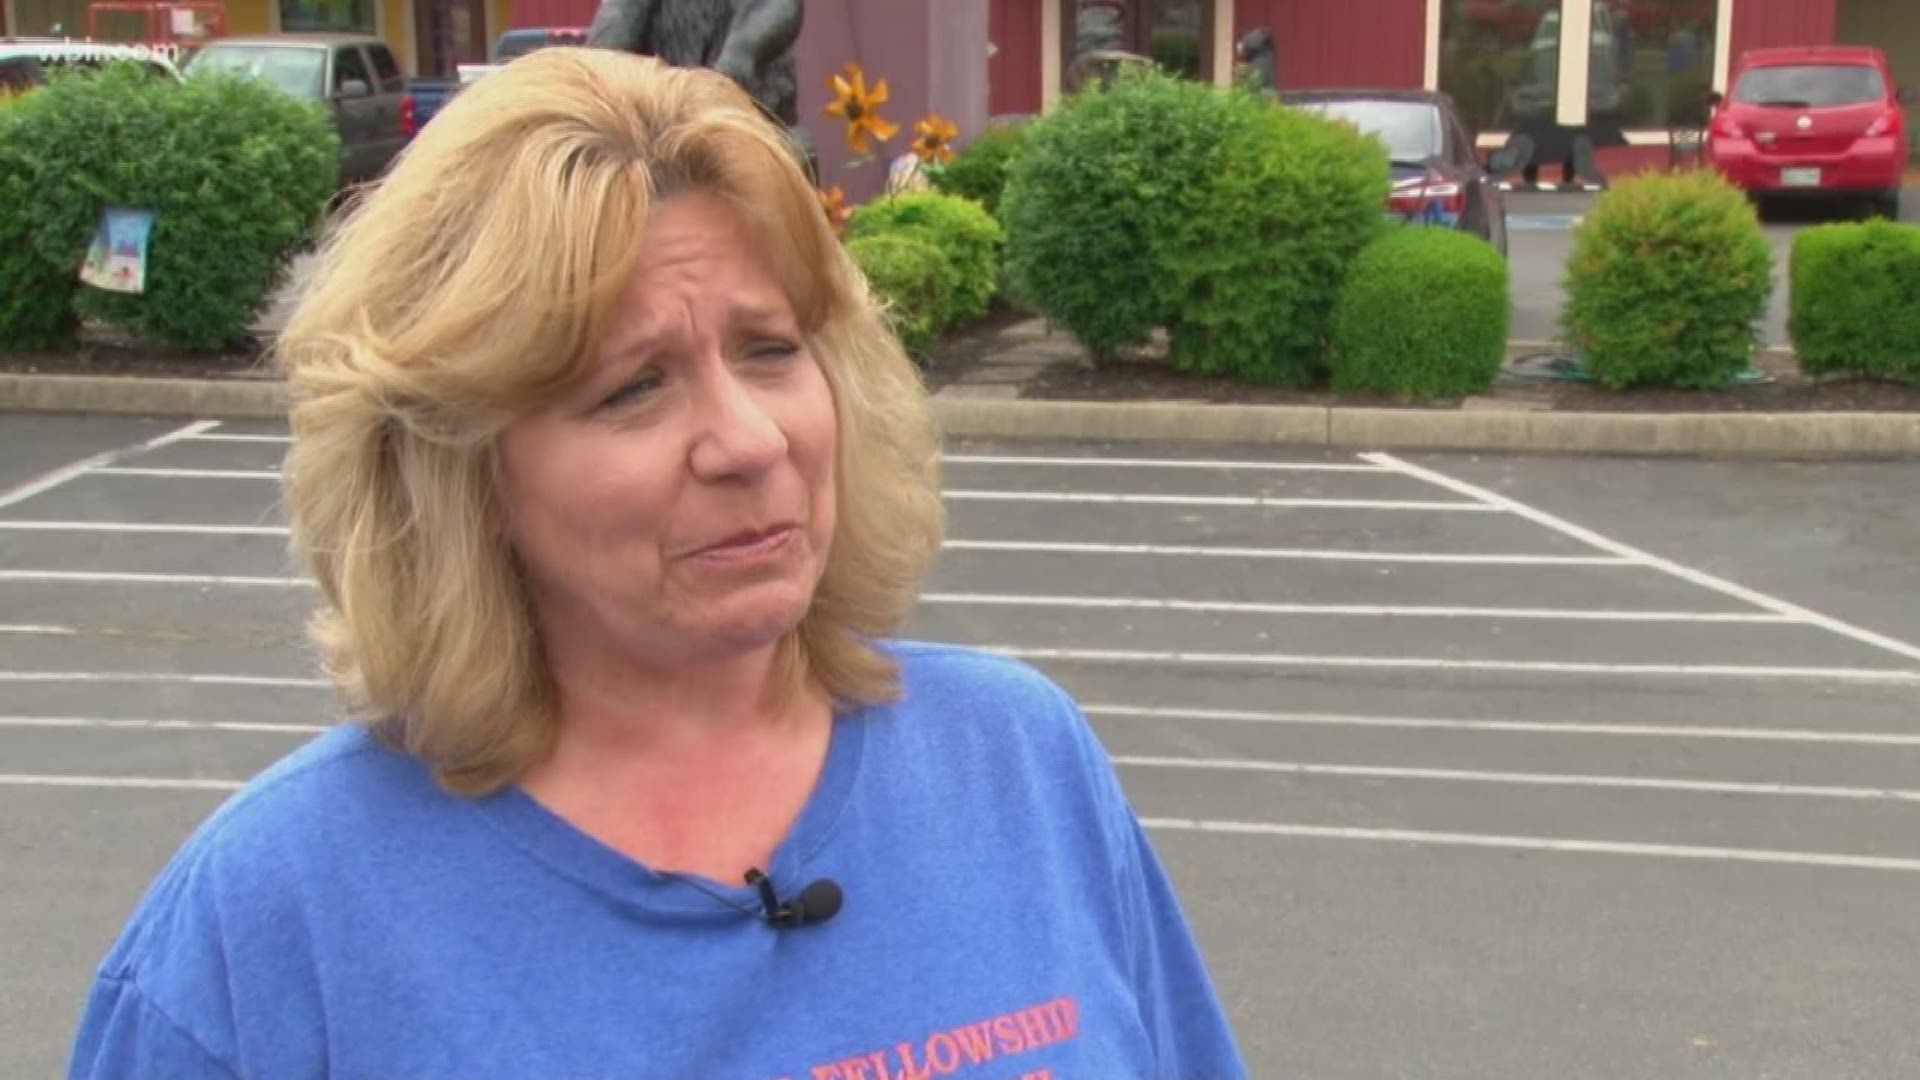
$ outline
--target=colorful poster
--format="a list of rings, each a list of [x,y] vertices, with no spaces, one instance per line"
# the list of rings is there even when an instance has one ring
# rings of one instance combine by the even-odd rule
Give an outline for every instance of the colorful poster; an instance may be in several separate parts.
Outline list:
[[[148,243],[155,215],[152,211],[109,208],[103,210],[99,224],[79,274],[81,282],[101,289],[136,294],[144,292]]]

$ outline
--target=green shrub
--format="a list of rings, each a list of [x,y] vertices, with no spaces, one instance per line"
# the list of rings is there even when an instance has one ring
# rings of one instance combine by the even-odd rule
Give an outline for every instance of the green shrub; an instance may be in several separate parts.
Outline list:
[[[79,257],[49,259],[42,250],[39,235],[43,223],[27,211],[43,200],[39,195],[55,180],[46,173],[44,158],[32,152],[31,140],[44,104],[42,92],[0,99],[0,209],[0,263],[0,350],[53,350],[71,346],[78,326],[72,298],[79,285],[76,274]]]
[[[1407,227],[1393,230],[1369,247],[1354,264],[1335,316],[1334,388],[1345,391],[1373,391],[1409,401],[1457,397],[1487,390],[1502,367],[1511,314],[1508,265],[1495,248],[1473,235],[1441,227]]]
[[[930,347],[941,328],[937,314],[950,306],[949,293],[953,270],[951,261],[930,241],[912,234],[879,234],[850,239],[845,243],[850,256],[862,270],[875,294],[885,303],[897,334],[908,351],[919,353]]]
[[[927,168],[928,178],[935,189],[944,193],[974,199],[997,217],[1010,166],[1024,147],[1025,129],[1019,125],[1003,124],[990,127],[965,147],[951,163]]]
[[[845,234],[849,240],[881,235],[916,236],[934,245],[952,265],[943,301],[934,317],[939,330],[975,321],[986,314],[1000,285],[1004,231],[981,205],[969,199],[937,192],[912,192],[887,197],[865,204],[851,215]]]
[[[1200,373],[1233,375],[1250,382],[1301,386],[1319,384],[1327,378],[1333,315],[1350,269],[1363,250],[1390,227],[1384,210],[1390,187],[1390,165],[1386,148],[1348,125],[1275,104],[1259,94],[1211,88],[1228,122],[1208,182],[1200,189],[1198,210],[1177,220],[1161,259],[1172,289],[1171,360],[1175,367]]]
[[[1920,383],[1920,228],[1879,221],[1830,225],[1802,230],[1795,239],[1791,264],[1791,308],[1788,328],[1802,368],[1809,374],[1855,373]]]
[[[1008,273],[1020,295],[1102,357],[1144,342],[1156,327],[1170,332],[1173,364],[1185,370],[1233,374],[1260,382],[1306,383],[1322,375],[1330,317],[1350,261],[1384,228],[1389,164],[1384,150],[1349,127],[1276,105],[1262,95],[1192,82],[1137,67],[1123,70],[1110,89],[1079,93],[1031,126],[1026,147],[1011,171],[1002,212],[1008,227]]]
[[[53,80],[20,115],[7,151],[13,166],[36,181],[14,211],[30,221],[37,257],[73,276],[104,207],[154,210],[144,294],[124,294],[83,287],[69,291],[72,310],[174,348],[213,351],[243,344],[295,246],[318,223],[337,184],[338,136],[325,109],[234,75],[207,75],[182,84],[148,76],[132,65],[112,65],[98,74],[75,74]]]
[[[1180,215],[1198,211],[1197,193],[1205,186],[1219,117],[1210,89],[1180,80],[1138,77],[1127,71],[1109,91],[1089,90],[1072,95],[1029,125],[1025,148],[1011,167],[1000,211],[1007,228],[1007,272],[1013,290],[1102,358],[1142,343],[1167,320],[1168,299],[1155,241],[1170,236]]]
[[[1709,388],[1726,386],[1745,368],[1758,341],[1755,324],[1765,313],[1772,288],[1773,252],[1747,197],[1709,169],[1670,174],[1649,174],[1625,180],[1601,198],[1577,231],[1565,281],[1568,300],[1561,319],[1568,346],[1583,354],[1585,366],[1601,383],[1616,389],[1638,386]]]

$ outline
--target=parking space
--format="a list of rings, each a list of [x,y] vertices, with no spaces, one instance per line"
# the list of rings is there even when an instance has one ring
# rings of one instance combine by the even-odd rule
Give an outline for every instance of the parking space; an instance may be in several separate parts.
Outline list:
[[[1919,987],[1908,969],[1920,927],[1920,604],[1920,509],[1920,483],[1894,466],[1544,460],[1122,445],[954,444],[945,459],[951,539],[908,632],[1024,656],[1069,686],[1092,718],[1175,876],[1258,1076],[1523,1078],[1913,1075],[1920,1068]],[[56,1074],[89,971],[152,873],[198,820],[235,786],[330,721],[333,705],[299,629],[314,594],[288,558],[275,473],[284,444],[275,425],[226,423],[62,435],[87,464],[0,498],[0,822],[16,887],[0,895],[9,934],[0,1075]],[[0,450],[55,429],[0,419]]]

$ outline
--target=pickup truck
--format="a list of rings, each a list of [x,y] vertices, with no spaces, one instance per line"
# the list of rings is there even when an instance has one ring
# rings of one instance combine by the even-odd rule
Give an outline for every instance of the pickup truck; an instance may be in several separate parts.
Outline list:
[[[341,140],[339,182],[344,187],[378,179],[411,136],[409,126],[417,123],[408,104],[408,83],[386,42],[376,36],[350,33],[288,32],[275,34],[223,37],[208,42],[182,66],[186,79],[207,71],[232,71],[258,77],[299,98],[324,104],[333,117]]]
[[[457,64],[458,86],[465,86],[517,57],[541,48],[561,46],[585,46],[588,27],[535,27],[509,29],[497,40],[488,64]]]

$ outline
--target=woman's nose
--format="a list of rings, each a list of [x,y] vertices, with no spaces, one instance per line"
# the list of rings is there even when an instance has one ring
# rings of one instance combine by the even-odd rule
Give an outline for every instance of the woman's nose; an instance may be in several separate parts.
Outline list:
[[[699,395],[699,419],[690,463],[695,475],[710,481],[756,476],[777,464],[787,453],[787,440],[773,410],[770,393],[749,384],[724,362],[714,363]]]

